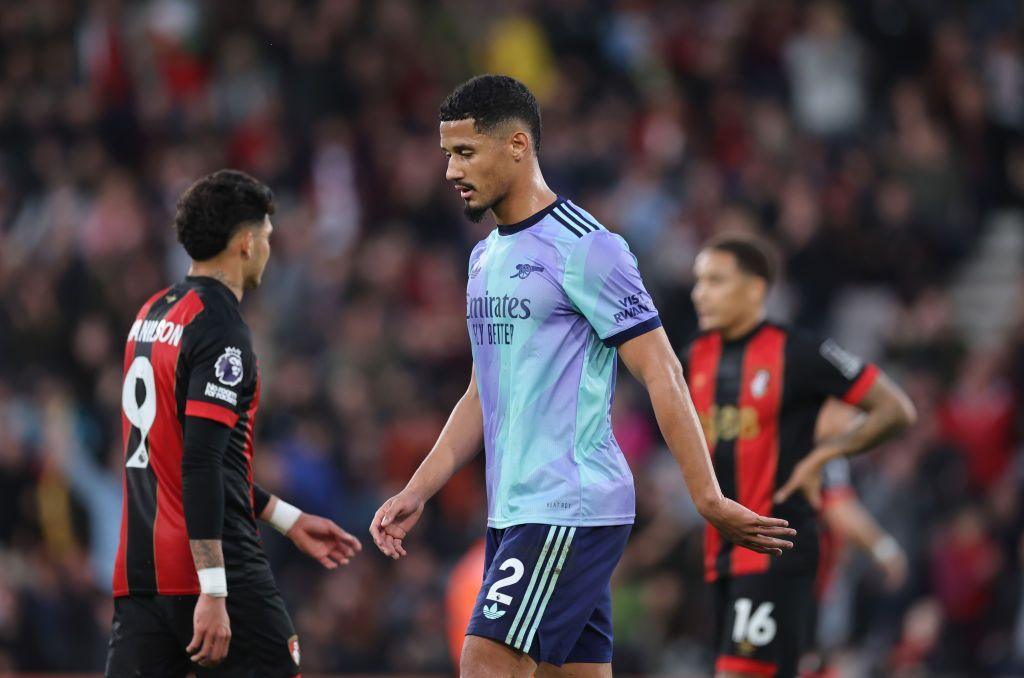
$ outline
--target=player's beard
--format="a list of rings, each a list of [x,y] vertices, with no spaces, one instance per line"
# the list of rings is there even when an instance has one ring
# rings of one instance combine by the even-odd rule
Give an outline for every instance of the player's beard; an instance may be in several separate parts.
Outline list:
[[[464,209],[464,214],[472,223],[479,223],[489,210],[490,210],[502,200],[504,196],[503,196],[486,205],[478,207],[472,207],[467,203]]]
[[[483,207],[472,207],[468,205],[464,208],[464,214],[467,219],[474,223],[479,223],[490,208],[489,206]]]

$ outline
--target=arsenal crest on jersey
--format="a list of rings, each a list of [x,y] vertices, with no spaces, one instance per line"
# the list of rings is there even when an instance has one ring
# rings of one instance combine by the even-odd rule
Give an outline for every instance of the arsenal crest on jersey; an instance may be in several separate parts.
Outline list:
[[[297,636],[292,636],[288,642],[289,652],[296,665],[300,665],[300,659],[301,657],[299,641]]]

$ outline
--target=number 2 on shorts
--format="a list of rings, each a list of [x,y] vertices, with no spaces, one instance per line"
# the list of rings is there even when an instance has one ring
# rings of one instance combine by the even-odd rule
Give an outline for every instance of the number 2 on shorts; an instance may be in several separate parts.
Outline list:
[[[486,598],[501,604],[510,605],[512,601],[512,597],[506,594],[500,592],[501,589],[515,584],[522,578],[525,568],[521,560],[517,558],[509,558],[500,565],[499,571],[512,570],[512,574],[497,581],[490,587]]]

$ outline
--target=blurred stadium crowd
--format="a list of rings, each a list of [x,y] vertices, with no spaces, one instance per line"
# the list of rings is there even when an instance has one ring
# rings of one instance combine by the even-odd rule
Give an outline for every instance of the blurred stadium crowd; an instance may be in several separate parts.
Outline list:
[[[700,241],[719,228],[754,228],[769,234],[784,253],[788,274],[772,302],[779,317],[828,333],[898,377],[915,400],[921,421],[907,436],[853,464],[862,500],[906,549],[912,566],[905,586],[890,591],[863,557],[844,556],[822,621],[821,640],[854,675],[1024,675],[1024,447],[1018,406],[1024,380],[1020,261],[1010,261],[1013,304],[984,332],[962,320],[987,300],[957,301],[958,272],[1001,254],[979,245],[999,218],[1024,233],[1024,11],[1018,1],[865,0],[854,2],[617,0],[541,2],[278,0],[33,0],[0,8],[0,670],[102,670],[111,613],[110,580],[120,515],[122,345],[132,317],[146,297],[184,274],[187,263],[169,227],[176,197],[196,178],[223,165],[244,169],[274,187],[278,199],[274,251],[263,286],[243,302],[263,371],[264,397],[258,429],[256,479],[300,507],[332,517],[362,538],[375,507],[403,484],[432,443],[469,377],[463,300],[467,251],[490,227],[466,223],[437,146],[436,108],[451,86],[478,72],[508,72],[530,85],[542,101],[545,129],[541,160],[550,185],[592,211],[631,242],[674,344],[682,346],[693,329],[690,268]],[[369,548],[345,570],[325,574],[272,531],[264,539],[301,637],[305,669],[328,672],[450,672],[444,621],[444,582],[455,561],[484,531],[485,507],[480,458],[434,500],[405,560],[393,564]],[[614,428],[637,476],[640,519],[616,580],[617,671],[681,675],[708,669],[710,597],[700,580],[700,525],[637,384],[623,376],[615,405]]]

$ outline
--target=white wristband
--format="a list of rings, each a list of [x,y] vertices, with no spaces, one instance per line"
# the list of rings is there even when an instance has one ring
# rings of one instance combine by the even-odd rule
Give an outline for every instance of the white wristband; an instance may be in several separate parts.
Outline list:
[[[278,531],[282,534],[286,534],[294,525],[302,513],[299,509],[278,498],[268,522]]]
[[[227,597],[226,571],[224,567],[198,569],[197,574],[199,579],[201,592],[212,597]]]
[[[898,554],[900,550],[899,545],[891,535],[886,535],[875,543],[871,550],[874,559],[879,563],[886,563]]]

